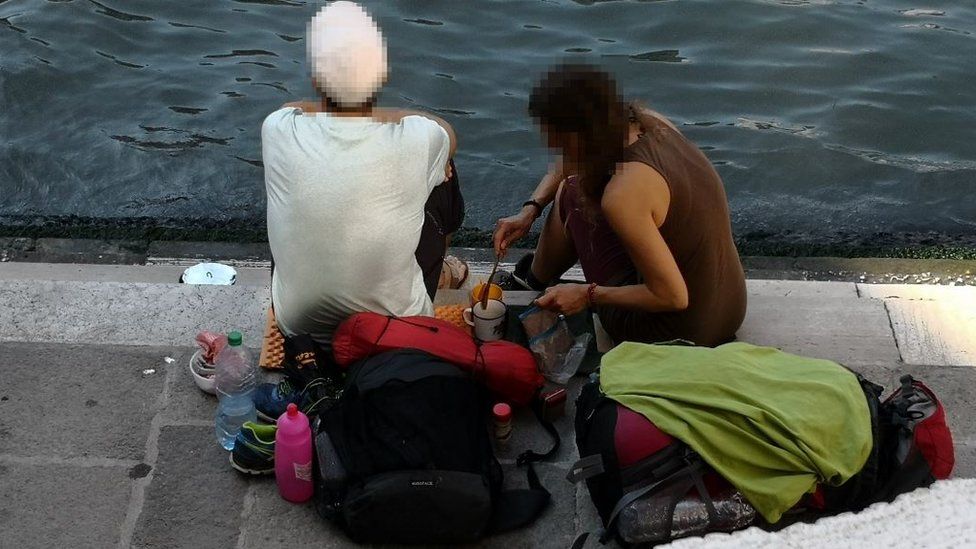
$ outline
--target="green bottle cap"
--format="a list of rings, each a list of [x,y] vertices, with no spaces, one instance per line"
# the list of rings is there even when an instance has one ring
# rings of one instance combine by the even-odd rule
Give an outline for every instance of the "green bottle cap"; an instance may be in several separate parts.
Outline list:
[[[228,334],[228,344],[231,346],[240,346],[242,343],[242,335],[240,332],[234,331]]]

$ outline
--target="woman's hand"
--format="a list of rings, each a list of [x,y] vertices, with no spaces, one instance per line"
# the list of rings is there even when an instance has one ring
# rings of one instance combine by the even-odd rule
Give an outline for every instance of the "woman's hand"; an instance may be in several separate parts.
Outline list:
[[[504,257],[510,245],[527,235],[535,219],[534,211],[534,207],[529,206],[523,208],[521,212],[512,216],[499,219],[496,223],[493,239],[493,243],[496,256],[500,257]]]
[[[572,315],[582,311],[588,308],[588,285],[584,284],[560,284],[546,289],[544,294],[534,301],[541,308],[567,315]]]

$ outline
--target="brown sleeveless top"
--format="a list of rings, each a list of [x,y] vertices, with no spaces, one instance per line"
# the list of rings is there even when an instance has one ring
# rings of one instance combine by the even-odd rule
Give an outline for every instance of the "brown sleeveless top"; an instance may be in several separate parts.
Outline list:
[[[746,290],[743,269],[733,240],[728,203],[721,179],[706,156],[684,136],[661,121],[656,119],[645,135],[625,150],[624,162],[642,162],[660,172],[670,188],[671,199],[665,222],[659,229],[681,272],[688,288],[689,306],[684,312],[646,313],[620,309],[602,308],[598,311],[604,326],[615,341],[660,341],[684,338],[700,345],[712,346],[731,341],[744,318],[746,307]],[[640,276],[619,240],[601,215],[589,220],[582,209],[575,179],[564,185],[560,206],[563,221],[572,239],[587,280],[603,285],[619,285],[640,283]]]

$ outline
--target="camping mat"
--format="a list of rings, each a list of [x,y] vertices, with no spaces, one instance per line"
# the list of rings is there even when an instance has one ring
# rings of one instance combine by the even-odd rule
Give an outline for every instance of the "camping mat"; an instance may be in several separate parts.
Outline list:
[[[273,308],[269,307],[267,314],[267,318],[263,336],[261,350],[259,358],[259,365],[263,368],[271,370],[277,370],[283,368],[284,354],[284,338],[277,326],[274,313]]]

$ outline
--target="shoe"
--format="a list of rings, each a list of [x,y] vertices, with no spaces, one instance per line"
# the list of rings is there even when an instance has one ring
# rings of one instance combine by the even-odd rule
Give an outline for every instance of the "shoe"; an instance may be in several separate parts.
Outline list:
[[[443,260],[442,268],[438,283],[438,289],[461,289],[468,278],[469,274],[469,268],[466,262],[453,256],[446,256]]]
[[[257,475],[274,474],[275,436],[277,427],[273,425],[264,425],[248,421],[244,423],[235,440],[234,447],[230,455],[230,463],[233,468],[245,474]]]
[[[527,276],[530,270],[534,254],[530,253],[522,257],[516,264],[513,272],[501,271],[497,271],[491,282],[501,287],[503,291],[537,291],[528,283]]]
[[[285,413],[289,404],[295,403],[302,412],[308,416],[315,412],[323,399],[317,398],[317,389],[325,387],[326,380],[322,378],[313,379],[301,390],[296,390],[292,382],[287,378],[277,383],[265,383],[256,388],[253,398],[258,418],[266,422],[276,424],[278,418]]]

